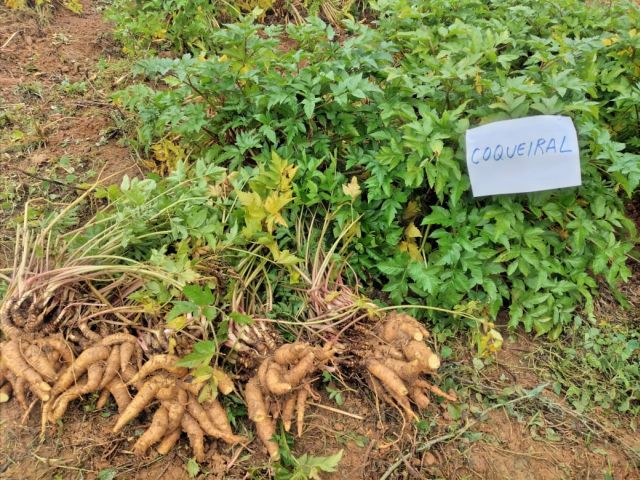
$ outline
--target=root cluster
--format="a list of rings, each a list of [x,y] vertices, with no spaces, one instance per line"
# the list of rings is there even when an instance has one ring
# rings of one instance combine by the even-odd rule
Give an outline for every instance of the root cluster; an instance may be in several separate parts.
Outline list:
[[[113,429],[114,434],[121,431],[124,426],[143,412],[154,400],[158,400],[158,406],[146,431],[138,438],[132,449],[135,454],[142,455],[153,445],[158,444],[156,450],[161,454],[167,454],[179,439],[182,432],[186,433],[196,460],[205,461],[205,436],[220,439],[229,444],[243,443],[244,438],[233,433],[224,408],[217,399],[209,399],[201,404],[197,398],[202,385],[185,382],[186,370],[175,366],[175,358],[169,355],[159,355],[151,358],[128,383],[135,384],[138,391],[136,395],[121,413]],[[230,378],[227,382],[219,382],[219,386],[231,384],[231,390],[221,386],[221,393],[230,393],[233,388]],[[162,370],[146,380],[147,375]]]
[[[196,460],[203,461],[208,438],[231,444],[243,443],[245,439],[233,433],[222,404],[211,396],[214,383],[223,395],[235,389],[229,376],[209,364],[193,367],[211,377],[211,389],[193,381],[187,369],[177,365],[178,356],[159,352],[181,353],[191,348],[194,340],[210,338],[212,324],[203,313],[198,322],[186,315],[187,324],[197,333],[175,336],[131,297],[151,278],[177,290],[186,289],[182,276],[152,265],[127,260],[117,252],[125,231],[119,218],[112,228],[88,232],[106,219],[100,216],[52,241],[55,224],[90,194],[88,190],[36,234],[28,229],[27,215],[17,234],[13,273],[0,307],[0,329],[7,340],[0,344],[0,403],[8,401],[12,393],[25,411],[25,420],[36,403],[41,402],[41,432],[62,418],[72,402],[80,397],[97,393],[97,408],[103,408],[112,396],[119,412],[112,432],[117,433],[144,412],[153,412],[148,427],[132,446],[133,452],[141,456],[154,447],[162,454],[168,453],[184,432],[188,438]],[[343,238],[343,233],[327,252],[323,252],[324,236],[330,225],[326,222],[317,240],[316,254],[306,253],[303,264],[295,270],[305,286],[301,291],[306,307],[300,313],[300,330],[317,344],[298,342],[285,344],[270,320],[255,317],[248,321],[230,321],[225,343],[226,362],[235,364],[239,381],[246,381],[244,391],[249,417],[255,424],[257,435],[273,460],[279,459],[279,447],[274,438],[278,419],[289,432],[295,415],[298,436],[303,435],[305,411],[310,396],[318,398],[311,386],[330,360],[333,368],[355,367],[354,375],[368,378],[375,395],[402,409],[409,417],[415,417],[411,402],[423,410],[429,403],[429,392],[451,400],[456,399],[427,382],[425,376],[436,372],[441,362],[425,343],[428,333],[420,323],[408,315],[390,314],[362,336],[354,333],[359,327],[368,328],[381,311],[372,301],[358,293],[357,285],[350,287],[341,280],[345,265],[335,260],[336,249]],[[268,311],[273,292],[259,255],[249,255],[237,265],[239,280],[230,292],[232,312]],[[262,304],[262,288],[267,289],[269,302]],[[207,278],[220,269],[204,267]],[[127,331],[114,332],[114,325],[127,325]]]
[[[244,438],[233,434],[224,408],[216,398],[200,403],[197,398],[203,384],[188,383],[188,369],[175,365],[179,357],[172,355],[155,355],[142,365],[142,352],[136,337],[125,333],[117,333],[102,338],[75,358],[69,343],[59,336],[51,336],[31,341],[12,340],[1,345],[2,362],[0,366],[0,402],[8,400],[12,392],[23,409],[29,411],[26,400],[29,390],[42,404],[42,428],[43,434],[48,422],[54,423],[62,418],[71,402],[83,395],[100,392],[96,407],[103,408],[112,395],[117,405],[119,415],[113,430],[116,434],[138,416],[154,401],[158,400],[158,407],[147,430],[138,438],[132,448],[135,454],[144,455],[152,445],[157,445],[156,450],[162,454],[168,453],[184,432],[188,436],[195,458],[202,462],[205,457],[205,436],[220,439],[230,444],[242,442]],[[232,380],[220,369],[215,369],[219,392],[228,395],[234,388]],[[132,398],[130,388],[138,391]]]
[[[161,351],[182,352],[183,348],[174,336],[170,345],[167,329],[156,331],[158,316],[145,313],[130,295],[143,287],[148,279],[160,280],[168,286],[182,290],[185,281],[162,269],[126,258],[119,248],[124,230],[121,219],[110,228],[102,228],[112,212],[101,212],[84,224],[63,234],[58,234],[54,226],[94,190],[90,189],[53,218],[46,227],[34,233],[29,229],[26,215],[16,234],[15,260],[11,279],[0,305],[0,328],[5,341],[0,344],[0,403],[8,401],[13,395],[25,411],[25,420],[36,404],[41,403],[41,434],[45,434],[48,425],[62,419],[72,401],[82,396],[98,394],[97,407],[102,409],[112,396],[120,412],[113,430],[118,433],[128,423],[150,407],[155,409],[150,425],[132,446],[134,453],[143,454],[153,445],[162,453],[168,452],[183,432],[187,433],[197,459],[204,460],[205,437],[217,438],[229,443],[241,442],[242,438],[233,434],[223,406],[215,398],[198,402],[202,385],[192,383],[186,368],[176,366],[177,357],[173,355],[152,355]],[[231,379],[223,372],[213,368],[219,392],[228,393],[234,389]],[[191,349],[193,338],[206,338],[207,322],[185,341]],[[130,325],[132,329],[115,334],[113,325]],[[107,315],[112,321],[102,321]]]
[[[29,391],[42,403],[42,426],[43,434],[48,422],[54,423],[63,416],[71,402],[81,396],[102,390],[103,405],[112,394],[120,410],[128,405],[130,398],[125,382],[135,375],[141,362],[141,352],[134,336],[124,333],[118,333],[104,337],[75,357],[71,344],[64,340],[62,336],[52,336],[31,340],[14,339],[0,345],[1,363],[0,374],[6,378],[18,402],[24,410],[28,410],[26,399]]]
[[[234,322],[230,322],[225,346],[230,349],[229,359],[234,363],[238,360],[242,367],[246,369],[252,369],[258,366],[257,360],[267,355],[277,347],[277,336],[270,327],[269,329],[268,323],[259,319],[255,319],[251,325],[239,325]]]
[[[52,399],[43,406],[43,421],[55,422],[63,416],[71,402],[83,395],[101,391],[102,402],[106,404],[109,394],[113,396],[120,411],[128,405],[130,398],[125,382],[136,374],[141,358],[141,352],[134,336],[124,333],[116,333],[102,339],[94,345],[83,351],[62,373],[52,389]]]
[[[249,418],[255,423],[257,435],[264,445],[274,461],[279,459],[279,446],[273,439],[276,429],[276,420],[281,418],[285,431],[290,431],[293,415],[296,415],[298,436],[302,435],[304,424],[304,413],[309,394],[314,395],[310,385],[313,376],[331,357],[333,353],[329,348],[313,347],[305,343],[297,342],[280,346],[260,364],[256,374],[246,383],[245,394]]]
[[[204,461],[207,438],[231,444],[245,443],[245,437],[234,434],[222,404],[216,398],[201,398],[202,383],[193,383],[187,369],[176,365],[178,357],[167,354],[153,355],[143,364],[144,353],[139,338],[128,333],[118,333],[102,336],[93,331],[81,332],[93,341],[72,345],[60,335],[51,335],[41,338],[25,335],[0,344],[0,403],[8,400],[12,392],[27,414],[38,400],[42,402],[42,430],[62,418],[71,402],[84,395],[98,393],[97,407],[102,408],[112,396],[120,412],[112,431],[117,433],[150,408],[154,409],[150,424],[132,446],[134,454],[143,455],[153,446],[160,454],[167,454],[185,432],[196,460]],[[277,420],[281,420],[285,430],[290,431],[295,418],[298,436],[303,435],[305,410],[309,397],[319,398],[311,386],[329,361],[338,366],[347,360],[337,353],[336,339],[321,347],[298,341],[275,348],[277,336],[264,322],[256,321],[254,325],[231,329],[228,345],[240,358],[251,359],[250,376],[244,390],[249,419],[254,422],[257,435],[274,461],[279,459],[279,447],[274,438]],[[356,360],[353,366],[366,375],[376,397],[400,408],[405,415],[416,419],[412,404],[423,410],[429,405],[431,393],[452,401],[456,398],[428,382],[425,376],[434,374],[440,366],[440,359],[426,344],[429,333],[422,324],[408,314],[390,313],[374,327],[359,326],[366,336],[348,344],[346,338],[341,339],[340,349]],[[219,392],[225,395],[234,391],[234,383],[221,369],[212,368]],[[75,349],[81,350],[80,355],[74,356]],[[35,399],[28,405],[28,396]]]
[[[22,408],[27,410],[27,397],[30,392],[37,398],[44,402],[50,401],[54,395],[53,386],[58,379],[61,373],[73,360],[73,353],[61,336],[50,336],[30,341],[15,339],[0,344],[0,379],[1,391],[8,400],[12,392]]]
[[[380,322],[375,333],[369,339],[372,354],[363,360],[369,375],[369,382],[375,394],[390,404],[399,406],[412,420],[417,417],[411,406],[411,401],[421,410],[430,405],[429,392],[454,402],[456,397],[441,390],[424,379],[424,375],[434,374],[440,365],[440,359],[424,342],[430,335],[424,326],[411,316],[399,313],[392,313]]]

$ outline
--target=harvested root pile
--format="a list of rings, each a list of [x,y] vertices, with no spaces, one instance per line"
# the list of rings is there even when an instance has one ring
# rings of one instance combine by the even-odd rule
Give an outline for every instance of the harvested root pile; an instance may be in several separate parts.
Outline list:
[[[204,441],[206,436],[222,440],[230,445],[243,442],[245,438],[233,434],[225,410],[217,399],[209,399],[201,404],[197,398],[203,384],[188,383],[185,379],[188,372],[185,368],[174,366],[177,358],[170,355],[157,355],[144,364],[138,373],[131,378],[128,383],[135,386],[138,392],[121,413],[113,429],[116,434],[156,399],[159,405],[153,416],[151,423],[143,435],[139,437],[132,449],[135,454],[142,455],[152,446],[158,444],[156,450],[162,454],[168,453],[178,440],[182,432],[187,434],[196,460],[201,461],[205,460],[205,450]],[[233,389],[233,384],[227,376],[225,381],[218,381],[220,393],[229,394]],[[145,379],[153,373],[151,378]]]
[[[153,351],[168,351],[168,346],[161,342],[156,347],[148,337],[158,325],[142,325],[138,332],[130,315],[143,312],[127,298],[143,285],[145,278],[161,278],[180,290],[183,285],[156,271],[142,271],[140,265],[84,265],[80,255],[68,258],[60,269],[50,269],[27,246],[23,250],[22,260],[0,309],[1,327],[8,340],[0,345],[0,403],[8,400],[12,392],[27,414],[39,400],[42,404],[42,431],[63,417],[71,402],[85,395],[99,393],[97,407],[102,408],[113,397],[120,413],[112,430],[118,434],[133,420],[154,408],[148,427],[132,446],[134,454],[143,455],[153,447],[161,454],[168,453],[183,433],[187,435],[196,460],[204,461],[207,438],[233,445],[247,440],[233,432],[224,407],[203,388],[204,383],[194,383],[187,369],[177,365],[178,356],[168,354],[152,355]],[[244,390],[249,418],[255,423],[257,435],[273,460],[279,460],[279,447],[274,438],[278,419],[289,432],[295,419],[298,437],[303,434],[305,411],[309,396],[317,398],[311,386],[327,363],[349,366],[349,359],[355,359],[356,373],[367,375],[376,396],[400,407],[409,417],[415,417],[410,401],[423,410],[429,403],[428,392],[452,400],[456,399],[427,382],[423,375],[433,374],[440,365],[439,358],[426,346],[427,330],[413,317],[396,313],[387,316],[371,331],[358,323],[364,320],[368,324],[380,315],[377,306],[342,283],[328,257],[319,254],[309,275],[303,275],[309,282],[307,299],[310,313],[305,329],[309,340],[322,347],[300,341],[276,347],[282,340],[266,319],[254,318],[250,324],[228,323],[227,361],[234,362],[248,380]],[[203,364],[211,371],[219,392],[226,395],[234,390],[233,382],[222,370]],[[110,324],[130,325],[128,332],[112,333]],[[105,315],[116,316],[119,322],[93,320]],[[236,304],[233,311],[253,311]],[[338,354],[344,347],[337,342],[347,343],[346,355]],[[364,331],[364,337],[356,338],[353,330]]]
[[[159,405],[147,430],[137,440],[131,449],[138,455],[144,455],[152,445],[157,445],[157,452],[167,454],[183,433],[187,434],[196,459],[203,461],[205,457],[205,436],[220,439],[229,444],[241,443],[245,438],[233,434],[225,410],[217,399],[211,399],[199,404],[198,396],[203,384],[188,383],[188,369],[175,365],[179,357],[172,355],[155,355],[142,365],[142,350],[136,337],[126,333],[116,333],[102,338],[87,348],[75,358],[70,344],[58,335],[30,341],[12,340],[1,345],[2,359],[0,366],[0,403],[9,400],[12,391],[22,408],[28,412],[27,401],[27,389],[34,393],[36,400],[42,401],[42,433],[48,422],[54,423],[62,418],[71,402],[84,395],[100,392],[96,407],[103,408],[112,395],[120,413],[113,430],[118,433],[127,424],[142,413],[153,401],[158,400]],[[232,380],[220,369],[214,369],[220,393],[229,394],[234,388]],[[138,391],[132,399],[130,388]]]
[[[64,340],[62,336],[50,336],[32,341],[15,339],[0,345],[0,351],[2,358],[1,374],[8,382],[18,402],[27,413],[37,400],[42,401],[42,411],[41,424],[43,434],[48,421],[54,423],[62,417],[72,401],[84,395],[98,391],[104,391],[103,398],[107,399],[109,394],[114,396],[120,410],[126,407],[130,399],[128,391],[124,382],[136,374],[141,358],[141,353],[135,337],[125,333],[117,333],[101,339],[75,358],[71,344]],[[30,390],[36,398],[27,408],[27,397]],[[8,401],[9,387],[3,387],[7,396]]]
[[[398,406],[412,419],[418,419],[411,406],[411,401],[420,409],[425,409],[430,403],[428,394],[432,393],[451,401],[456,401],[455,396],[441,390],[427,381],[425,375],[435,374],[440,365],[440,358],[424,343],[430,334],[423,325],[411,316],[394,312],[384,317],[375,328],[369,330],[367,326],[359,326],[358,330],[365,332],[364,338],[351,342],[351,348],[341,344],[346,353],[355,353],[357,371],[365,372],[375,396],[383,399],[390,404]],[[267,449],[273,460],[279,460],[279,448],[273,437],[276,431],[276,421],[280,418],[286,431],[290,431],[295,414],[298,437],[303,434],[305,407],[309,395],[314,395],[311,385],[316,375],[330,361],[339,366],[345,359],[336,354],[337,342],[335,337],[324,349],[300,342],[282,345],[262,360],[255,375],[248,380],[245,389],[245,396],[249,418],[255,423],[257,435]]]
[[[314,376],[333,355],[333,351],[328,348],[313,347],[305,343],[296,342],[279,347],[261,363],[256,375],[249,380],[245,388],[245,396],[249,418],[255,423],[258,436],[267,449],[271,458],[276,462],[279,458],[278,444],[271,438],[275,435],[277,418],[281,418],[286,431],[290,431],[293,415],[296,414],[298,436],[302,435],[304,424],[304,414],[308,395],[314,395],[310,385]]]
[[[137,417],[154,401],[158,399],[159,405],[148,428],[137,440],[131,449],[138,455],[144,455],[150,447],[157,444],[157,451],[162,454],[168,453],[178,440],[183,431],[187,434],[197,461],[203,461],[205,456],[204,440],[206,435],[232,444],[242,442],[243,438],[233,434],[224,409],[217,399],[211,399],[200,405],[197,396],[203,384],[193,384],[186,381],[188,370],[175,365],[179,357],[163,354],[153,356],[138,369],[136,359],[140,360],[141,354],[135,337],[120,333],[108,336],[82,353],[60,377],[51,391],[53,400],[44,404],[43,416],[52,423],[62,417],[71,401],[82,395],[100,391],[97,407],[102,409],[111,394],[115,398],[120,414],[113,429],[114,433],[120,432],[124,426]],[[227,377],[218,383],[222,393],[229,394],[233,389],[233,382]],[[128,386],[137,389],[137,394],[131,399]],[[218,371],[218,377],[223,376],[222,372]]]
[[[134,376],[140,364],[141,352],[135,337],[126,333],[117,333],[105,337],[92,346],[83,351],[60,376],[51,391],[51,400],[43,405],[43,422],[49,421],[53,423],[63,416],[71,402],[81,396],[102,390],[101,398],[105,399],[112,394],[121,412],[128,405],[130,398],[125,382]]]
[[[143,455],[153,446],[161,454],[168,453],[183,433],[187,435],[196,460],[205,460],[205,438],[218,439],[228,444],[243,443],[246,439],[233,433],[224,408],[217,399],[198,400],[204,383],[191,383],[188,369],[176,365],[178,357],[171,355],[154,355],[142,364],[143,353],[138,337],[126,333],[116,333],[101,338],[75,357],[72,345],[59,336],[28,340],[11,340],[1,345],[2,359],[0,366],[0,401],[7,401],[12,390],[23,408],[28,409],[26,399],[29,390],[42,404],[42,426],[62,418],[71,402],[84,395],[101,392],[96,407],[103,408],[110,396],[114,398],[120,412],[112,432],[117,433],[151,406],[156,406],[149,426],[131,448],[136,455]],[[295,418],[298,437],[303,434],[305,409],[309,396],[316,397],[311,386],[329,360],[338,366],[342,359],[336,353],[336,338],[323,348],[300,342],[285,344],[273,350],[274,333],[260,321],[250,327],[234,330],[234,345],[260,365],[244,387],[249,418],[255,423],[257,435],[274,461],[279,460],[279,446],[273,439],[279,418],[285,430],[290,431]],[[411,402],[422,410],[430,404],[429,392],[454,402],[455,397],[430,384],[424,377],[436,373],[441,360],[424,342],[430,335],[423,325],[409,315],[393,313],[383,318],[372,331],[365,326],[356,327],[366,336],[353,344],[359,368],[368,372],[371,388],[376,396],[401,408],[410,418],[416,418]],[[221,394],[230,394],[234,389],[233,382],[221,369],[213,368]]]
[[[6,397],[4,401],[8,400],[12,392],[22,409],[27,410],[27,399],[30,391],[42,402],[48,402],[53,396],[52,387],[66,366],[70,365],[73,360],[73,353],[61,336],[51,336],[30,341],[15,339],[0,344],[0,383],[5,382],[1,390],[4,395],[0,400]]]
[[[119,407],[124,408],[128,402],[128,393],[124,383],[136,373],[141,363],[142,353],[137,338],[126,333],[118,333],[102,337],[97,333],[90,331],[93,342],[83,336],[81,345],[88,345],[76,359],[74,353],[79,347],[68,341],[61,335],[52,335],[42,338],[35,338],[26,334],[20,335],[0,345],[0,372],[10,385],[17,400],[23,409],[27,410],[27,397],[30,391],[39,400],[43,402],[43,429],[47,421],[54,422],[62,417],[71,401],[83,395],[97,391],[103,391],[105,402],[109,394],[113,395]]]
[[[255,318],[251,325],[229,324],[229,336],[226,344],[237,356],[239,365],[252,372],[245,388],[245,396],[249,417],[255,424],[258,438],[262,441],[273,460],[279,459],[279,448],[273,437],[276,431],[276,421],[281,418],[285,431],[291,430],[292,418],[296,415],[298,435],[303,433],[305,406],[309,395],[313,395],[312,384],[315,375],[330,359],[335,367],[349,366],[355,375],[367,377],[375,396],[401,408],[412,419],[418,418],[411,408],[411,401],[423,410],[430,404],[428,393],[434,393],[449,400],[455,400],[454,396],[444,392],[429,383],[424,376],[435,373],[440,365],[440,358],[424,343],[430,334],[423,325],[409,315],[394,313],[381,317],[381,312],[375,304],[342,282],[339,267],[331,263],[330,257],[319,252],[314,262],[301,275],[309,285],[306,291],[309,316],[304,326],[310,339],[317,338],[327,348],[319,348],[309,344],[298,342],[273,348],[277,336],[268,322]]]
[[[25,411],[25,420],[37,402],[41,403],[41,423],[43,436],[48,424],[61,419],[72,402],[79,397],[100,392],[96,407],[103,408],[112,395],[120,413],[114,428],[115,433],[153,404],[158,407],[148,428],[133,446],[134,453],[143,454],[154,444],[161,453],[168,452],[183,432],[187,433],[197,459],[204,460],[205,436],[221,439],[228,443],[240,443],[243,438],[233,434],[224,409],[218,400],[212,399],[199,403],[201,384],[189,383],[187,368],[175,366],[178,356],[152,354],[169,349],[168,331],[158,316],[148,313],[130,297],[151,279],[181,291],[185,281],[160,267],[127,258],[122,246],[130,225],[113,205],[71,231],[52,237],[62,219],[74,214],[74,209],[91,193],[89,189],[36,233],[29,229],[26,212],[23,224],[17,231],[14,269],[0,307],[0,327],[6,341],[0,344],[0,403],[8,401],[12,393]],[[213,368],[219,391],[228,394],[235,388],[223,371]],[[191,349],[194,336],[188,336],[187,345],[180,344],[184,337],[172,337],[171,352]],[[150,217],[150,235],[163,235],[163,228],[157,218]],[[205,338],[208,321],[200,328],[195,328],[195,338]],[[113,325],[127,325],[129,331],[114,333]],[[198,265],[204,270],[210,264],[201,258]],[[137,213],[129,219],[138,222]],[[143,356],[151,357],[143,364]]]
[[[430,403],[427,393],[430,392],[451,401],[456,401],[456,397],[443,391],[425,380],[422,376],[435,373],[440,365],[440,358],[424,343],[430,334],[423,325],[411,316],[399,313],[391,313],[380,322],[374,334],[369,336],[368,343],[372,350],[363,355],[363,362],[369,374],[369,382],[375,394],[390,404],[399,406],[411,418],[418,418],[411,407],[410,400],[421,410],[426,408]]]

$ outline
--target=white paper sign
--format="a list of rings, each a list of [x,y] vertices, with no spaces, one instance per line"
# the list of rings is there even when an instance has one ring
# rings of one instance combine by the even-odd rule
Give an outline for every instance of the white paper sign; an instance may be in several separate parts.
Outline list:
[[[522,193],[576,186],[581,186],[580,157],[576,131],[571,118],[563,116],[542,115],[511,120],[494,122],[466,131],[466,160],[474,197],[499,194]]]

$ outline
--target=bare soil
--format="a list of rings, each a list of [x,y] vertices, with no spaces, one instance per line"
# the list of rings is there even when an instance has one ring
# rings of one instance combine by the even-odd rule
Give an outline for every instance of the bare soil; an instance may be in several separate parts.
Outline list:
[[[122,70],[118,48],[111,39],[109,27],[102,20],[98,2],[83,1],[85,13],[79,16],[59,7],[52,13],[38,13],[32,10],[20,12],[9,10],[0,2],[0,123],[0,248],[0,267],[6,265],[12,255],[9,247],[13,233],[12,220],[23,213],[24,199],[41,196],[32,204],[41,213],[55,203],[78,193],[83,183],[105,178],[116,181],[125,174],[133,175],[141,173],[130,151],[119,143],[118,119],[124,118],[109,101],[109,95],[125,77],[129,70]]]
[[[429,434],[411,425],[404,425],[398,413],[375,402],[366,388],[345,393],[345,403],[339,407],[323,392],[319,404],[334,410],[314,406],[310,408],[303,437],[295,439],[295,454],[331,455],[342,449],[344,454],[337,473],[323,476],[328,479],[378,479],[390,472],[387,478],[506,479],[522,480],[581,479],[640,479],[639,459],[626,451],[624,445],[640,450],[640,437],[628,427],[630,420],[592,411],[586,419],[578,415],[560,398],[547,389],[541,393],[542,402],[515,402],[508,406],[487,410],[478,399],[478,392],[509,387],[531,389],[543,383],[531,367],[528,355],[536,350],[536,345],[526,337],[512,339],[498,355],[497,362],[475,380],[461,401],[470,408],[463,418],[455,420],[445,405],[434,405],[424,414],[424,422],[430,426]],[[99,412],[93,409],[95,398],[88,398],[70,409],[61,425],[49,432],[44,442],[40,443],[37,407],[26,421],[21,421],[23,413],[13,401],[0,407],[0,479],[97,478],[100,472],[112,469],[122,479],[189,479],[185,466],[191,454],[185,438],[167,457],[151,454],[142,461],[128,452],[134,438],[142,433],[148,421],[133,425],[118,435],[110,433],[115,420],[113,405]],[[202,478],[223,479],[268,478],[268,458],[258,443],[254,442],[246,449],[214,443],[210,446],[208,462],[202,465]],[[464,374],[471,359],[464,359],[464,346],[459,345],[463,359],[460,365],[444,365]],[[249,425],[241,421],[238,432],[251,435]],[[422,445],[435,443],[431,449],[421,451]]]
[[[295,440],[295,454],[330,455],[341,449],[345,452],[337,473],[322,478],[344,479],[417,478],[478,479],[639,479],[640,458],[640,435],[632,429],[633,420],[606,412],[579,414],[547,387],[538,396],[522,398],[522,394],[548,381],[532,361],[539,346],[528,337],[520,334],[510,336],[495,361],[479,372],[474,370],[468,344],[453,345],[455,361],[443,364],[443,375],[454,379],[460,387],[460,408],[434,403],[417,427],[403,422],[400,413],[378,404],[364,385],[348,382],[352,389],[343,391],[345,403],[339,406],[322,391],[321,406],[310,406],[304,437]],[[58,8],[48,20],[36,14],[0,9],[0,72],[0,168],[2,172],[0,194],[0,266],[11,264],[12,223],[21,212],[26,198],[44,190],[46,194],[38,204],[44,208],[78,194],[84,182],[95,181],[99,174],[115,181],[124,174],[141,174],[132,152],[119,143],[121,113],[109,102],[108,95],[126,80],[128,65],[111,39],[109,26],[101,19],[100,3],[84,0],[85,13],[79,16]],[[26,419],[14,400],[0,406],[0,479],[68,479],[92,478],[189,479],[185,466],[190,454],[185,438],[167,457],[151,454],[142,461],[126,451],[143,429],[145,420],[117,435],[110,432],[114,422],[113,405],[101,411],[94,410],[95,397],[74,404],[58,427],[49,431],[43,442],[39,438],[38,407]],[[267,457],[256,441],[246,448],[213,443],[199,479],[269,478]],[[638,315],[638,309],[624,313],[606,298],[598,307],[609,317]],[[486,399],[510,388],[515,393],[497,407]],[[637,277],[626,292],[640,305]],[[65,85],[84,82],[87,88],[78,94]],[[239,431],[250,435],[250,426],[240,420]],[[637,214],[637,205],[629,208]]]

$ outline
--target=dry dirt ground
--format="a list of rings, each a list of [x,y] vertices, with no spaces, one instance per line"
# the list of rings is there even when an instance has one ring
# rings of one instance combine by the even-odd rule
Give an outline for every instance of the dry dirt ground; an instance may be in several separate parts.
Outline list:
[[[467,341],[453,347],[453,361],[444,362],[443,376],[455,384],[461,401],[457,405],[434,404],[417,426],[403,424],[399,413],[377,404],[364,386],[336,387],[343,390],[344,404],[337,406],[321,386],[320,406],[311,407],[304,436],[295,440],[294,454],[330,455],[342,449],[345,453],[336,473],[322,478],[349,479],[415,478],[420,479],[640,479],[640,439],[634,419],[596,410],[587,414],[576,412],[566,400],[554,394],[537,359],[543,357],[545,345],[522,334],[509,334],[502,351],[481,370],[474,365]],[[101,18],[102,3],[83,1],[86,12],[78,16],[58,8],[50,17],[35,13],[15,13],[0,6],[0,241],[2,264],[11,263],[12,224],[22,213],[26,198],[39,197],[31,203],[29,217],[34,221],[49,208],[77,194],[86,183],[101,177],[141,174],[133,153],[118,143],[127,120],[109,101],[109,93],[126,83],[130,66],[110,37],[109,27]],[[166,457],[150,455],[143,461],[126,452],[144,425],[132,426],[117,436],[109,432],[114,422],[112,406],[97,412],[94,407],[95,398],[87,398],[70,409],[64,420],[40,442],[37,407],[26,420],[14,401],[0,405],[0,479],[160,478],[175,479],[190,478],[185,467],[190,455],[185,440]],[[255,441],[247,448],[213,444],[198,478],[269,478],[267,458]],[[622,315],[606,300],[600,307],[603,316],[639,316],[638,273],[629,291],[636,309]],[[251,434],[240,421],[239,432]]]
[[[117,144],[123,120],[120,112],[109,103],[108,94],[127,78],[128,64],[119,60],[118,49],[110,39],[109,28],[102,21],[98,3],[85,2],[85,14],[78,16],[61,9],[52,12],[10,11],[0,2],[0,169],[0,252],[5,258],[13,255],[8,249],[13,235],[12,220],[23,214],[24,200],[32,197],[30,218],[35,219],[49,208],[78,192],[84,183],[95,181],[99,175],[116,179],[126,173],[137,174],[139,170],[129,150]]]

